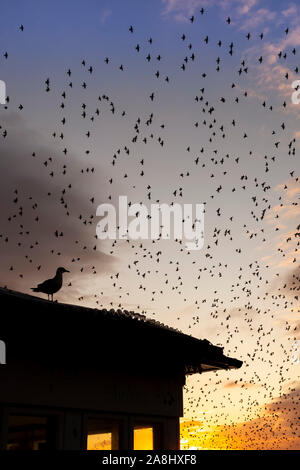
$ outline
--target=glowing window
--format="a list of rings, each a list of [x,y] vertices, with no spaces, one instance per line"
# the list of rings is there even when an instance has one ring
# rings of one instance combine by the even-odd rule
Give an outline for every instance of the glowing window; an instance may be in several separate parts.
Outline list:
[[[154,450],[154,434],[153,427],[147,426],[135,426],[134,429],[134,450]]]
[[[119,428],[118,423],[112,421],[94,418],[89,418],[88,421],[87,446],[87,450],[119,450]]]

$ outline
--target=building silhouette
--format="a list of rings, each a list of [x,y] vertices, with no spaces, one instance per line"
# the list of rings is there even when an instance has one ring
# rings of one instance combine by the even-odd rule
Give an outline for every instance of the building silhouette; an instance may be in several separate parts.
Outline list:
[[[194,338],[141,315],[126,311],[101,310],[46,301],[36,297],[0,288],[1,321],[0,326],[0,338],[6,346],[6,364],[0,364],[0,444],[2,450],[83,449],[159,449],[170,450],[179,449],[179,419],[183,414],[183,387],[186,375],[224,369],[240,368],[242,361],[224,356],[222,348],[214,346],[208,341]]]

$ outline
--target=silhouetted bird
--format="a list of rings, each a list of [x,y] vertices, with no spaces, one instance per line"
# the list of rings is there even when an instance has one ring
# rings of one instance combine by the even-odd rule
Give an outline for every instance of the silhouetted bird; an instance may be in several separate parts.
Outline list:
[[[49,301],[49,296],[52,296],[51,300],[53,301],[53,294],[57,292],[61,289],[63,281],[63,273],[65,272],[69,272],[69,271],[62,267],[58,267],[60,268],[57,268],[55,277],[47,280],[40,284],[39,283],[37,287],[33,288],[30,288],[35,292],[40,292],[44,293],[48,295],[48,299]]]

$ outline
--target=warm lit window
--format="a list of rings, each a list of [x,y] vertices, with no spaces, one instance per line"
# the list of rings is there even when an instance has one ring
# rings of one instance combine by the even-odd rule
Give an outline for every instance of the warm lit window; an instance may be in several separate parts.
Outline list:
[[[55,417],[37,416],[13,415],[9,415],[8,424],[8,429],[7,450],[51,450],[56,448],[56,421]]]
[[[147,426],[135,426],[134,429],[134,450],[154,450],[154,434],[153,427]]]
[[[87,450],[119,450],[119,428],[118,423],[113,421],[94,418],[88,418],[87,443]]]

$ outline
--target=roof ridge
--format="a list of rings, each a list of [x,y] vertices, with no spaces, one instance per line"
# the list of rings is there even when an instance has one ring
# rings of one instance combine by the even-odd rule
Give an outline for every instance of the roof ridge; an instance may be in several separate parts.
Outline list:
[[[149,318],[145,315],[131,310],[123,309],[110,309],[104,308],[100,309],[95,307],[91,307],[69,303],[59,302],[55,301],[51,302],[46,299],[30,294],[25,293],[4,287],[0,287],[0,293],[13,295],[13,296],[21,298],[26,298],[29,300],[40,301],[49,304],[64,306],[70,308],[83,309],[96,312],[100,312],[104,314],[118,315],[126,317],[147,323],[176,333],[185,334],[180,330],[165,324],[164,323],[152,318]]]

